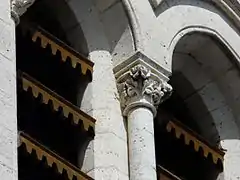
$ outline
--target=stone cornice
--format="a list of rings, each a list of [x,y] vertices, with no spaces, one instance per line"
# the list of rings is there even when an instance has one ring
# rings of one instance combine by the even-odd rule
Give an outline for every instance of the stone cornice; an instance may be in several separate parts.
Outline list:
[[[166,81],[170,80],[169,79],[168,76],[170,76],[170,73],[155,62],[145,55],[139,51],[137,52],[136,52],[130,57],[116,66],[115,66],[113,70],[116,78],[117,80],[117,82],[123,81],[126,77],[129,72],[129,70],[135,66],[140,64],[150,69],[152,73],[151,74],[152,78],[155,79],[160,79]]]
[[[154,116],[156,115],[156,110],[158,105],[171,95],[172,87],[166,82],[169,80],[168,77],[163,74],[156,65],[153,67],[151,62],[146,62],[139,56],[135,54],[135,55],[125,61],[114,69],[115,75],[117,80],[117,84],[120,96],[121,105],[123,110],[123,116],[127,116],[131,109],[138,107],[145,107],[151,110]]]
[[[22,16],[27,10],[35,1],[36,0],[10,0],[11,2],[11,15],[14,20],[17,26],[19,24],[20,20],[20,16]]]

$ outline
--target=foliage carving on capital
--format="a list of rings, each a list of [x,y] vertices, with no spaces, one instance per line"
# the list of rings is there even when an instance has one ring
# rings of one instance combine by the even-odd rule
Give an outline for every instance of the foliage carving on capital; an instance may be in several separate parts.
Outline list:
[[[36,0],[10,0],[11,2],[11,15],[14,20],[17,26],[18,23],[19,25],[20,20],[20,16],[24,14],[27,10],[35,1]]]
[[[136,66],[130,69],[128,78],[123,82],[118,85],[119,93],[120,91],[121,104],[123,108],[127,107],[130,103],[138,102],[142,102],[142,100],[146,100],[151,105],[156,107],[168,97],[171,95],[172,89],[171,85],[164,81],[153,79],[152,76],[151,70],[142,65],[136,65]]]

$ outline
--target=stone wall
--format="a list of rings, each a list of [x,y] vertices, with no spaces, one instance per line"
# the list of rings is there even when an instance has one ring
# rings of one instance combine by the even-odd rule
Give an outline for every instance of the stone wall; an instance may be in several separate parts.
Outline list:
[[[126,124],[122,116],[115,78],[113,72],[113,67],[124,61],[138,50],[144,54],[153,62],[162,67],[163,73],[168,76],[171,74],[173,53],[178,42],[183,36],[191,32],[203,32],[211,35],[219,39],[229,50],[233,55],[239,64],[240,50],[239,31],[234,22],[230,20],[228,14],[224,13],[219,7],[205,1],[185,0],[151,0],[147,1],[129,0],[108,0],[103,2],[99,0],[67,0],[62,6],[69,6],[74,21],[69,21],[66,11],[59,10],[58,18],[67,34],[67,36],[74,48],[89,55],[89,58],[95,63],[92,83],[90,83],[84,92],[83,98],[81,101],[81,109],[93,116],[97,119],[96,128],[96,135],[94,141],[90,142],[85,154],[85,161],[82,168],[85,172],[97,179],[102,179],[106,180],[116,179],[129,180]],[[1,81],[0,86],[0,109],[1,119],[0,130],[1,134],[0,143],[0,170],[2,179],[10,180],[17,178],[17,159],[16,136],[17,131],[16,114],[16,93],[15,26],[10,17],[10,1],[6,0],[2,0],[0,7],[0,68],[2,68],[0,72]],[[228,160],[226,164],[229,172],[226,177],[240,177],[236,174],[239,161],[234,161],[239,155],[239,139],[232,139],[221,143],[227,147],[230,153],[227,156]],[[237,82],[235,70],[227,72],[225,77],[223,77],[219,86],[222,91],[228,91],[227,86],[223,86],[232,78]],[[219,109],[215,112],[217,120],[224,111],[224,116],[229,120],[228,109]],[[207,98],[214,91],[211,89],[203,94],[202,99]],[[232,126],[229,121],[225,121],[227,127],[231,128]],[[232,102],[231,96],[224,98]],[[238,89],[238,87],[232,83],[233,89]],[[234,113],[238,111],[238,108],[233,108]],[[210,83],[212,89],[216,84]],[[52,3],[53,8],[61,8],[56,6]],[[234,91],[237,98],[239,93]],[[239,107],[236,101],[235,107]],[[238,132],[238,126],[234,127]]]
[[[89,59],[95,62],[92,81],[85,90],[81,105],[81,109],[93,116],[96,119],[95,136],[94,140],[89,143],[85,155],[85,159],[82,168],[82,170],[96,179],[112,180],[115,179],[128,180],[128,163],[127,140],[127,135],[125,127],[125,122],[122,116],[118,96],[115,79],[113,72],[113,65],[111,52],[111,48],[105,27],[102,21],[100,13],[100,9],[96,8],[95,2],[90,0],[88,1],[70,0],[68,3],[72,9],[83,31],[87,44],[89,52]]]
[[[85,95],[86,99],[83,98],[82,104],[82,108],[94,116],[99,122],[97,125],[97,134],[95,140],[89,149],[95,157],[93,168],[87,168],[88,172],[94,171],[95,176],[104,177],[108,179],[115,177],[121,177],[117,171],[122,172],[127,172],[127,169],[122,170],[121,168],[117,170],[116,166],[122,167],[123,164],[127,164],[127,159],[121,160],[110,155],[105,156],[105,153],[110,151],[115,153],[118,157],[127,156],[126,151],[126,142],[118,145],[123,150],[105,147],[107,143],[102,139],[110,138],[109,141],[117,141],[111,138],[111,133],[121,137],[126,141],[126,133],[123,127],[123,121],[117,100],[118,97],[111,68],[127,59],[130,55],[136,51],[140,51],[153,61],[163,68],[163,74],[170,76],[172,69],[172,60],[175,47],[179,40],[186,34],[192,32],[203,32],[218,38],[225,45],[238,61],[240,56],[240,41],[235,41],[239,38],[237,26],[236,28],[233,22],[228,19],[227,14],[222,12],[218,7],[204,1],[184,0],[167,0],[158,6],[154,7],[154,3],[157,5],[163,1],[156,1],[150,4],[149,1],[123,0],[122,4],[118,1],[109,1],[102,3],[96,0],[88,3],[77,2],[70,0],[69,3],[77,17],[82,29],[88,45],[90,57],[96,64],[95,68],[95,77],[92,84],[88,88]],[[228,167],[228,172],[226,177],[236,177],[239,175],[234,175],[236,166]],[[108,166],[112,166],[107,172],[113,172],[111,175],[102,173]],[[226,127],[233,126],[228,121],[229,117],[225,117]],[[95,149],[101,144],[102,149],[97,154]],[[234,148],[231,158],[236,155],[238,148]],[[102,164],[102,157],[111,157]],[[227,149],[234,146],[226,144]],[[87,102],[92,97],[91,105]],[[211,95],[208,90],[205,94]],[[210,86],[214,88],[214,84],[209,84],[213,86]],[[215,119],[220,119],[216,115]],[[235,127],[237,132],[239,127]],[[127,13],[125,15],[122,9]],[[201,98],[207,98],[207,95]],[[107,82],[102,79],[106,78]],[[98,167],[101,163],[101,168]],[[106,98],[100,97],[105,96]]]
[[[16,99],[16,70],[15,47],[15,25],[13,21],[10,16],[10,0],[2,0],[0,4],[0,82],[0,117],[1,115],[0,122],[0,179],[5,180],[17,180],[17,124]]]

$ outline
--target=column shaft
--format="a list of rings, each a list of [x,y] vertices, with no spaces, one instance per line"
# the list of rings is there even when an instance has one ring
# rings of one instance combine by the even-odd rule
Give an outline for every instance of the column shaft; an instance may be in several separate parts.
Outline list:
[[[90,59],[95,63],[94,68],[93,76],[93,80],[88,86],[84,94],[81,105],[81,109],[85,110],[97,120],[95,126],[95,135],[94,140],[91,141],[85,151],[81,169],[96,180],[113,180],[117,179],[124,180],[128,180],[128,166],[127,135],[123,119],[121,112],[119,101],[115,98],[115,94],[117,94],[117,90],[111,63],[111,55],[106,51],[95,51],[90,53]]]
[[[129,146],[129,152],[130,174],[130,180],[157,180],[156,171],[155,148],[154,135],[154,127],[153,114],[150,109],[143,107],[137,107],[129,112],[128,117],[128,124]]]
[[[226,150],[226,153],[224,157],[223,172],[219,174],[217,180],[236,180],[240,178],[240,140],[236,139],[225,139],[227,140],[222,140],[221,143],[222,147]]]

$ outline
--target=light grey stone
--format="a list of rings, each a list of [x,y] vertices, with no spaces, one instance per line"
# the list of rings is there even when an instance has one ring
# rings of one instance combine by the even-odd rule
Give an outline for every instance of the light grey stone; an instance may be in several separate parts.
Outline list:
[[[224,178],[220,180],[224,180],[239,179],[240,177],[239,165],[240,159],[240,144],[239,139],[227,139],[222,141],[221,140],[221,144],[223,148],[227,150],[224,159],[224,171],[221,176],[225,177]]]
[[[17,180],[18,176],[17,157],[17,125],[16,92],[16,73],[15,40],[15,25],[10,16],[10,2],[6,0],[2,0],[0,4],[0,52],[0,76],[1,80],[0,87],[0,113],[1,117],[0,124],[0,175],[1,179],[6,180]]]
[[[138,107],[138,108],[131,110],[128,115],[128,131],[129,141],[128,139],[129,147],[129,152],[130,174],[130,179],[133,180],[153,180],[157,179],[156,174],[156,170],[155,149],[154,136],[153,119],[153,115],[151,111],[147,108],[145,107]]]
[[[98,0],[66,0],[77,20],[65,22],[69,18],[64,18],[65,13],[61,14],[60,19],[68,37],[75,49],[80,51],[85,50],[91,60],[95,62],[93,80],[87,87],[80,104],[80,108],[97,119],[95,131],[96,135],[87,148],[82,169],[96,179],[108,180],[113,179],[129,180],[127,147],[129,150],[130,178],[138,180],[143,179],[156,179],[153,125],[154,109],[157,104],[152,101],[153,93],[157,88],[150,83],[150,93],[143,98],[146,87],[136,90],[136,86],[129,88],[129,83],[125,84],[127,86],[128,98],[132,98],[129,92],[133,87],[138,95],[134,101],[138,101],[138,106],[133,106],[123,115],[128,116],[128,123],[127,130],[130,135],[128,139],[124,119],[121,112],[120,101],[115,82],[124,82],[129,75],[129,70],[137,65],[143,65],[150,69],[152,73],[150,77],[155,81],[167,82],[171,73],[180,72],[181,76],[176,78],[172,86],[177,86],[176,90],[184,99],[194,119],[201,128],[206,129],[205,134],[213,143],[219,133],[222,147],[227,150],[224,162],[224,172],[220,175],[226,180],[239,179],[239,138],[240,116],[239,112],[240,100],[239,71],[230,59],[236,59],[236,64],[240,63],[239,18],[239,12],[235,7],[239,6],[239,1],[216,0],[210,1],[178,0],[151,0],[147,1],[131,0],[125,0],[121,1],[111,0],[102,1]],[[18,16],[22,15],[33,1],[21,1],[19,10],[14,2],[10,7],[10,1],[3,0],[0,5],[0,107],[0,114],[2,118],[0,124],[0,174],[3,180],[17,179],[17,155],[16,99],[15,27],[10,18],[10,11],[14,9],[18,12]],[[195,32],[199,32],[204,35],[196,36]],[[210,120],[214,122],[214,127],[210,128],[211,124]],[[218,39],[212,44],[212,38]],[[187,87],[188,82],[193,89]],[[128,148],[126,140],[130,142]],[[113,78],[115,73],[117,81]],[[84,31],[81,36],[80,30]]]
[[[116,167],[109,166],[111,167],[98,167],[92,170],[88,173],[89,176],[94,177],[94,173],[95,175],[95,179],[104,180],[127,180],[130,178],[126,175],[121,173],[121,171],[120,173]],[[101,175],[101,176],[98,175],[102,174]]]
[[[167,99],[171,95],[172,87],[163,79],[155,74],[151,73],[151,66],[142,65],[140,60],[135,66],[131,67],[130,65],[122,71],[115,70],[118,84],[118,88],[120,95],[120,99],[123,111],[123,115],[127,117],[128,140],[129,160],[129,170],[131,180],[154,180],[157,178],[156,173],[156,166],[154,134],[154,118],[156,115],[156,109],[160,103]]]
[[[8,22],[6,22],[0,21],[0,53],[3,57],[4,56],[10,60],[8,61],[12,61],[15,62],[15,27],[11,19],[9,19]]]

